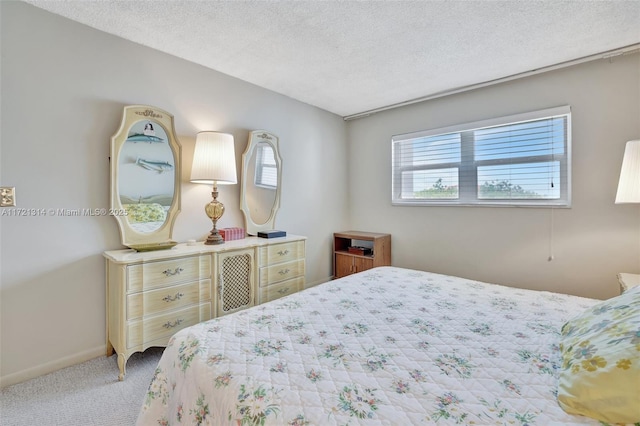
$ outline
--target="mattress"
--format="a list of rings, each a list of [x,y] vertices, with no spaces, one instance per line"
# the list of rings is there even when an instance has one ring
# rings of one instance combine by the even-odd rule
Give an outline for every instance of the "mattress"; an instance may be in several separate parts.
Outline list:
[[[560,362],[559,345],[560,328],[567,320],[599,301],[574,296],[512,288],[444,275],[393,267],[380,267],[335,280],[260,306],[186,328],[172,337],[157,367],[139,415],[138,425],[326,425],[369,424],[373,425],[480,424],[550,425],[601,424],[593,419],[565,414],[556,401]]]

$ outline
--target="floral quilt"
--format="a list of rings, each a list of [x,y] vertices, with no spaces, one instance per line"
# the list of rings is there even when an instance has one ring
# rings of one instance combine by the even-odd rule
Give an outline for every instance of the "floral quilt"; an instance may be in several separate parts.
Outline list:
[[[500,425],[601,424],[589,418],[565,414],[556,401],[560,357],[559,344],[560,329],[567,320],[599,301],[567,295],[511,288],[454,277],[393,267],[381,267],[335,280],[245,311],[207,321],[183,330],[172,337],[158,365],[139,414],[138,425],[353,425],[496,424]]]
[[[155,203],[140,203],[138,204],[124,204],[123,207],[127,213],[127,220],[131,223],[164,222],[166,218],[166,209],[162,205]]]

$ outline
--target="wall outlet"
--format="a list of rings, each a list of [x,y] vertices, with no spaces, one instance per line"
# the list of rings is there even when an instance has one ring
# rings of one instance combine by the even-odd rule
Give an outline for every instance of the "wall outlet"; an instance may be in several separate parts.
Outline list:
[[[0,207],[16,207],[15,198],[15,187],[0,187]]]

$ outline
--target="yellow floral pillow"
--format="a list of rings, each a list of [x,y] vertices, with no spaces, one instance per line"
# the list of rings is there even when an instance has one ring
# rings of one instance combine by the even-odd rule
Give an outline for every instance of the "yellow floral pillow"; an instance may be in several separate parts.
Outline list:
[[[640,287],[634,287],[621,295],[595,305],[567,323],[563,327],[560,347],[562,356],[562,367],[560,373],[558,391],[558,403],[568,413],[587,416],[604,422],[617,423],[633,423],[640,422]]]

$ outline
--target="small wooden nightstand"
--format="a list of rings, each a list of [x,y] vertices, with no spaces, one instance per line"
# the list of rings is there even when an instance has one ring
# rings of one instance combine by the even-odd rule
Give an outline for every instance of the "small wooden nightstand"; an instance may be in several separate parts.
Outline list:
[[[617,275],[620,287],[621,294],[622,293],[632,287],[640,286],[640,274],[618,273]]]
[[[391,265],[391,235],[378,233],[354,231],[347,231],[345,232],[334,233],[334,278],[338,278],[373,268],[379,266],[387,266]],[[366,253],[349,252],[349,248],[354,245],[360,245],[356,242],[362,242],[368,245],[371,250]]]

